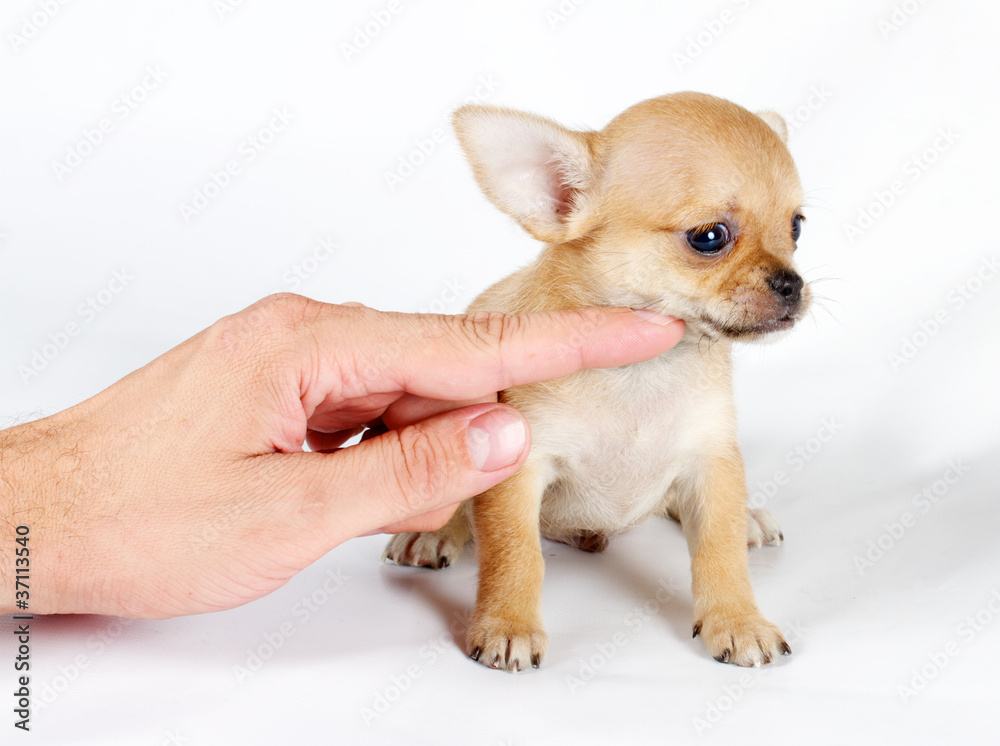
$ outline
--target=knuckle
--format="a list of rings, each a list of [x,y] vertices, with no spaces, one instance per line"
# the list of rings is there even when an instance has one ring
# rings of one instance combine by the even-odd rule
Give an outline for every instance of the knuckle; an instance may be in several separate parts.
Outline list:
[[[277,293],[266,297],[242,310],[218,320],[206,331],[204,351],[227,367],[246,367],[271,370],[275,366],[279,367],[286,354],[296,346],[297,330],[314,316],[322,305],[307,298],[290,293]]]
[[[493,349],[501,348],[505,342],[509,340],[519,332],[523,320],[519,315],[488,311],[482,311],[470,314],[464,317],[462,328],[469,339],[478,345]]]
[[[499,381],[510,381],[508,374],[509,364],[507,359],[512,341],[523,335],[526,320],[522,315],[483,311],[467,315],[461,328],[467,339],[474,346],[495,356]]]
[[[425,512],[434,507],[449,488],[449,475],[451,468],[448,451],[440,437],[427,428],[417,424],[398,431],[399,458],[397,462],[396,475],[397,485],[409,512],[415,515]]]
[[[277,293],[265,297],[244,309],[219,320],[214,326],[224,342],[228,337],[237,340],[259,337],[276,330],[285,328],[289,323],[305,315],[310,303],[316,303],[307,298],[290,293]]]
[[[288,324],[292,326],[296,326],[310,316],[318,304],[314,301],[304,296],[286,292],[279,292],[267,296],[250,307],[247,311],[255,311],[264,319],[272,323],[280,325]]]

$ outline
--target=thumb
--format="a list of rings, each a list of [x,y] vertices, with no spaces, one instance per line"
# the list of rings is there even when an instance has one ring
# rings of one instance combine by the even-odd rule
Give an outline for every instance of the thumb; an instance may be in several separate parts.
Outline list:
[[[512,475],[521,467],[529,452],[530,434],[527,421],[516,409],[504,404],[485,403],[450,411],[329,454],[304,454],[315,467],[309,483],[321,490],[331,536],[341,541],[453,505],[481,493]]]

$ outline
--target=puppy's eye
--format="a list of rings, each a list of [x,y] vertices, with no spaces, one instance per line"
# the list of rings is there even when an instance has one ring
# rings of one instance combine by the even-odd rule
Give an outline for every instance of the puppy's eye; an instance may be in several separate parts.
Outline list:
[[[798,240],[801,234],[802,224],[806,217],[800,214],[793,215],[792,226],[792,237],[794,241]]]
[[[724,223],[713,223],[697,227],[687,232],[687,240],[692,249],[703,254],[711,254],[719,251],[730,242],[730,231]]]

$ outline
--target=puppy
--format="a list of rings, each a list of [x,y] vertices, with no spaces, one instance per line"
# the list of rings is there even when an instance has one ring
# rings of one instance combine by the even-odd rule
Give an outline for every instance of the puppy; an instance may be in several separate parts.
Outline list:
[[[453,117],[460,143],[487,198],[546,246],[536,261],[489,288],[471,304],[470,311],[527,312],[597,305],[647,309],[684,319],[687,331],[679,345],[654,360],[614,369],[585,370],[561,379],[501,391],[501,400],[521,410],[531,425],[533,447],[524,467],[507,481],[464,504],[447,525],[437,532],[397,535],[388,544],[384,557],[398,564],[441,568],[454,561],[475,532],[480,564],[477,600],[467,640],[469,656],[490,667],[512,671],[539,665],[548,645],[540,614],[543,567],[541,535],[589,551],[603,551],[610,537],[658,514],[679,520],[691,551],[695,632],[718,661],[754,666],[791,652],[779,629],[760,614],[748,576],[747,546],[781,541],[783,535],[767,511],[748,511],[744,469],[737,440],[730,367],[732,342],[755,340],[788,329],[807,311],[811,293],[791,263],[802,222],[802,192],[782,119],[770,111],[758,115],[719,97],[687,92],[650,99],[628,109],[601,131],[571,131],[548,119],[503,108],[465,105]]]

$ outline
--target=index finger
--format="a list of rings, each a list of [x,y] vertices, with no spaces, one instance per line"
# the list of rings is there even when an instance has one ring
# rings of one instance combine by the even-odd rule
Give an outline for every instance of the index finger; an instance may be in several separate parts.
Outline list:
[[[581,369],[615,367],[655,358],[678,343],[684,332],[683,321],[630,309],[597,307],[518,314],[482,313],[455,316],[388,313],[366,308],[328,307],[337,310],[321,314],[309,331],[317,343],[320,368],[340,371],[342,399],[386,391],[402,391],[428,398],[452,401],[482,397],[513,386],[562,377]]]

